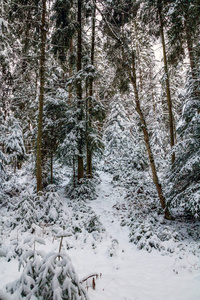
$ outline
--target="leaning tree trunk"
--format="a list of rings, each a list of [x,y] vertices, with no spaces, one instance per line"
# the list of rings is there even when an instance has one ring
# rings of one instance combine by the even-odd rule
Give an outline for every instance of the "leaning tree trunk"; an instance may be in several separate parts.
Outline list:
[[[89,135],[87,135],[86,147],[87,151],[87,176],[90,178],[92,178],[92,156],[91,141],[89,137]],[[96,12],[96,0],[94,0],[95,5],[94,6],[93,14],[92,19],[92,32],[91,51],[91,65],[94,65],[94,58],[95,40],[95,30]],[[91,102],[93,95],[93,79],[91,78],[89,82],[89,98],[87,106],[88,106],[88,124],[87,128],[91,128],[92,124],[91,117],[91,110],[92,102]]]
[[[136,76],[135,61],[135,56],[133,52],[132,55],[132,68],[131,72],[129,69],[129,76],[133,86],[135,99],[136,109],[137,112],[140,118],[142,131],[143,131],[144,139],[149,159],[154,183],[156,187],[157,191],[160,201],[162,207],[165,212],[165,218],[167,219],[171,219],[171,217],[168,209],[166,205],[165,196],[164,198],[162,187],[159,181],[156,168],[153,154],[151,148],[150,140],[146,122],[145,118],[140,105],[139,96],[137,86]]]
[[[45,29],[46,21],[46,0],[42,0],[42,16],[41,31],[41,35],[40,56],[40,82],[39,103],[39,108],[38,123],[37,144],[37,161],[36,163],[37,167],[37,171],[36,175],[37,179],[37,192],[42,191],[42,125],[43,112],[44,92],[45,72],[45,55],[46,35],[46,27]]]
[[[171,98],[170,85],[168,68],[166,52],[166,47],[164,34],[163,23],[161,12],[159,12],[160,26],[160,33],[162,42],[163,54],[164,63],[165,79],[166,89],[167,101],[169,118],[170,134],[170,142],[171,148],[173,147],[175,143],[174,132],[173,111],[172,113],[172,102]],[[175,154],[173,151],[172,156],[172,164],[174,163],[175,159]]]
[[[78,29],[78,36],[77,55],[77,72],[81,70],[82,66],[82,25],[81,16],[82,4],[82,0],[78,0],[78,18],[77,20],[79,28]],[[80,136],[78,139],[78,183],[82,179],[84,175],[83,158],[83,131],[81,127],[80,130]],[[77,107],[79,111],[78,114],[78,121],[80,124],[83,120],[83,114],[82,95],[82,86],[81,79],[77,84],[77,96],[78,100]]]

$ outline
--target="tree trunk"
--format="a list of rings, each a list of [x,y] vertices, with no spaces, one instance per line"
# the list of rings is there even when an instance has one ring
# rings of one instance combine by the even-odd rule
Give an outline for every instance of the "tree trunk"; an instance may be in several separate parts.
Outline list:
[[[82,68],[82,25],[81,14],[82,4],[82,0],[78,0],[78,20],[77,18],[79,28],[78,29],[78,36],[77,55],[77,72],[81,70]],[[78,152],[79,150],[78,159],[78,182],[82,179],[84,175],[83,160],[83,131],[84,130],[80,129],[80,137],[78,141]],[[78,100],[77,107],[79,111],[78,116],[78,122],[82,122],[83,118],[83,114],[82,95],[82,84],[80,80],[77,84],[77,96]]]
[[[95,41],[95,34],[96,8],[96,0],[94,0],[94,7],[92,19],[92,32],[91,51],[91,65],[94,65],[94,59]],[[91,142],[89,137],[87,134],[87,142],[86,146],[87,152],[87,177],[92,178],[92,155]],[[92,124],[91,117],[91,107],[92,105],[91,100],[93,96],[93,79],[91,78],[89,82],[89,98],[87,106],[88,106],[88,128],[91,128]]]
[[[73,155],[73,186],[75,189],[76,185],[76,175],[75,162],[75,155]]]
[[[166,51],[165,41],[164,34],[162,17],[161,12],[159,12],[160,26],[160,33],[162,42],[163,54],[164,63],[165,79],[166,88],[167,100],[168,109],[169,117],[170,135],[170,142],[171,148],[173,147],[175,143],[174,140],[174,128],[173,119],[172,104],[170,88],[169,76],[167,60]],[[172,166],[175,160],[175,154],[173,151],[172,156]]]
[[[149,135],[145,118],[142,111],[140,104],[138,91],[137,86],[136,77],[135,60],[135,56],[133,52],[132,57],[132,72],[128,72],[133,86],[135,98],[136,110],[139,115],[141,123],[141,127],[143,132],[144,138],[145,143],[149,159],[153,177],[153,180],[157,190],[160,201],[162,207],[165,212],[165,218],[167,219],[171,219],[169,211],[166,205],[165,196],[164,198],[162,187],[159,181],[156,168],[153,154],[151,148]]]
[[[37,171],[36,175],[37,179],[37,192],[42,191],[42,125],[43,112],[44,92],[45,72],[45,53],[46,35],[46,31],[45,27],[46,23],[46,0],[42,0],[42,15],[41,32],[41,36],[40,57],[40,84],[39,105],[38,125],[37,142]]]
[[[53,183],[53,151],[51,148],[51,153],[50,156],[51,154],[50,160],[51,158],[50,166],[51,173],[51,177],[50,181],[52,185]]]
[[[69,104],[71,104],[72,100],[72,84],[70,84],[69,87]],[[71,57],[73,54],[73,39],[71,39],[70,43],[70,47],[69,52]],[[72,69],[72,65],[70,61],[69,68],[69,77],[71,77],[73,73]]]
[[[194,90],[195,96],[198,100],[199,96],[199,93],[196,82],[197,82],[197,76],[195,70],[195,59],[194,55],[193,44],[190,31],[187,25],[187,16],[185,16],[186,21],[185,19],[184,25],[186,36],[187,47],[189,58],[191,72],[192,78],[194,82]],[[200,113],[199,109],[198,112],[199,113]]]

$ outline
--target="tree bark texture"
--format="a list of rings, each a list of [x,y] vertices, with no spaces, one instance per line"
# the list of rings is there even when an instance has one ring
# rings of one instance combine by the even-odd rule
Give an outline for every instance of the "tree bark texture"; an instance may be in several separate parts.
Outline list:
[[[95,34],[96,8],[96,0],[94,0],[94,4],[95,2],[92,18],[92,31],[91,50],[91,65],[94,65],[94,59],[95,41]],[[87,146],[86,144],[87,152],[87,177],[92,178],[92,155],[91,142],[89,137],[87,134]],[[92,104],[91,100],[93,96],[93,79],[91,78],[89,82],[89,97],[87,107],[88,105],[88,128],[91,128],[92,124],[91,117],[91,109]]]
[[[170,136],[170,142],[171,148],[173,147],[175,143],[174,134],[174,124],[173,120],[172,103],[170,88],[170,85],[168,68],[166,52],[166,47],[164,34],[163,23],[161,12],[159,12],[160,26],[160,33],[162,42],[163,54],[164,65],[165,77],[166,90],[167,100],[168,110],[169,118]],[[175,154],[173,151],[172,156],[172,166],[175,160]]]
[[[43,113],[44,93],[45,73],[45,55],[46,35],[46,27],[45,29],[46,21],[46,0],[42,0],[42,15],[41,32],[41,36],[40,57],[40,82],[39,103],[39,109],[38,122],[37,143],[37,161],[36,163],[37,167],[37,171],[36,175],[37,179],[37,192],[42,191],[42,128],[43,124],[42,123]]]
[[[82,4],[82,0],[78,0],[78,14],[77,19],[79,28],[78,29],[78,36],[77,55],[77,72],[81,70],[82,66],[82,20],[81,16]],[[83,158],[83,131],[84,130],[80,129],[80,136],[78,140],[78,152],[79,150],[78,159],[78,183],[82,179],[84,175]],[[79,112],[78,113],[78,122],[82,122],[83,118],[83,114],[82,95],[82,86],[81,79],[77,84],[77,96],[78,100],[77,107]]]

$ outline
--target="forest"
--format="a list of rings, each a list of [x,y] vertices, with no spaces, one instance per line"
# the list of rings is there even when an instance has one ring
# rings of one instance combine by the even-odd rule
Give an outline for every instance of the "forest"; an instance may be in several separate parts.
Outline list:
[[[0,0],[0,233],[0,300],[90,300],[200,300],[200,294],[200,0]]]

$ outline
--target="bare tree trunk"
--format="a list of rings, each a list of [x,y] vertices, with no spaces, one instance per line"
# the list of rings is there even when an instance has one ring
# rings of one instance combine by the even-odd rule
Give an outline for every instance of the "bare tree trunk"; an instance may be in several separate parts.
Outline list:
[[[37,144],[37,171],[36,175],[37,179],[37,192],[42,191],[42,129],[43,123],[42,125],[43,112],[44,92],[45,72],[45,55],[46,35],[46,31],[45,27],[46,23],[46,0],[42,0],[42,17],[41,32],[41,36],[40,57],[40,84],[39,105],[38,125]]]
[[[73,155],[73,186],[75,189],[76,185],[76,175],[75,162],[75,155]]]
[[[165,79],[166,89],[167,101],[169,117],[170,135],[170,142],[171,148],[173,147],[175,143],[174,134],[173,114],[172,109],[172,102],[171,98],[170,85],[168,67],[166,53],[165,36],[164,38],[163,22],[161,12],[159,12],[160,24],[160,33],[162,42],[163,54],[164,63]],[[174,163],[175,159],[175,154],[173,151],[172,156],[172,164]]]
[[[52,185],[53,183],[53,151],[51,148],[51,152],[50,156],[51,154],[50,158],[51,162],[50,163],[51,177],[50,181]]]
[[[165,212],[165,218],[167,219],[171,219],[171,217],[168,209],[166,206],[165,196],[164,198],[162,187],[159,181],[156,168],[153,154],[151,149],[150,140],[147,127],[146,121],[141,108],[140,104],[138,91],[137,86],[136,77],[135,60],[135,56],[133,52],[132,57],[132,72],[128,72],[133,86],[135,98],[136,110],[139,115],[141,123],[141,127],[143,132],[144,138],[145,143],[149,159],[153,177],[153,180],[157,190],[160,201],[162,207]]]
[[[96,15],[96,0],[94,0],[95,5],[94,6],[93,14],[92,19],[92,32],[91,51],[91,65],[94,65],[94,59],[95,41],[95,33]],[[92,152],[90,140],[89,136],[87,136],[87,142],[86,146],[87,152],[87,176],[90,178],[92,178]],[[91,99],[93,96],[93,80],[91,77],[89,84],[89,91],[88,110],[88,127],[89,129],[92,125],[91,118],[91,105],[92,107]]]
[[[198,91],[196,81],[197,83],[197,76],[195,70],[195,59],[194,55],[193,44],[190,31],[187,24],[187,16],[185,16],[186,19],[184,23],[185,30],[186,36],[187,47],[189,58],[191,72],[194,83],[194,89],[195,97],[198,99],[200,92]],[[199,109],[198,112],[199,113],[200,113]]]
[[[77,18],[79,28],[78,29],[78,36],[77,55],[77,72],[81,70],[82,66],[82,23],[81,16],[82,4],[82,0],[78,0],[78,20]],[[82,179],[84,175],[83,160],[83,132],[81,128],[80,130],[80,137],[78,141],[78,152],[79,150],[78,159],[78,182]],[[82,85],[81,81],[77,83],[77,94],[78,102],[77,107],[79,111],[78,120],[78,122],[81,122],[83,119],[83,114],[82,95]]]
[[[72,98],[72,84],[70,84],[69,87],[69,104],[71,104]],[[70,46],[69,53],[70,51],[70,56],[72,56],[73,52],[73,39],[72,38],[70,42]],[[69,77],[71,77],[73,73],[72,70],[72,66],[70,61],[69,68]]]

